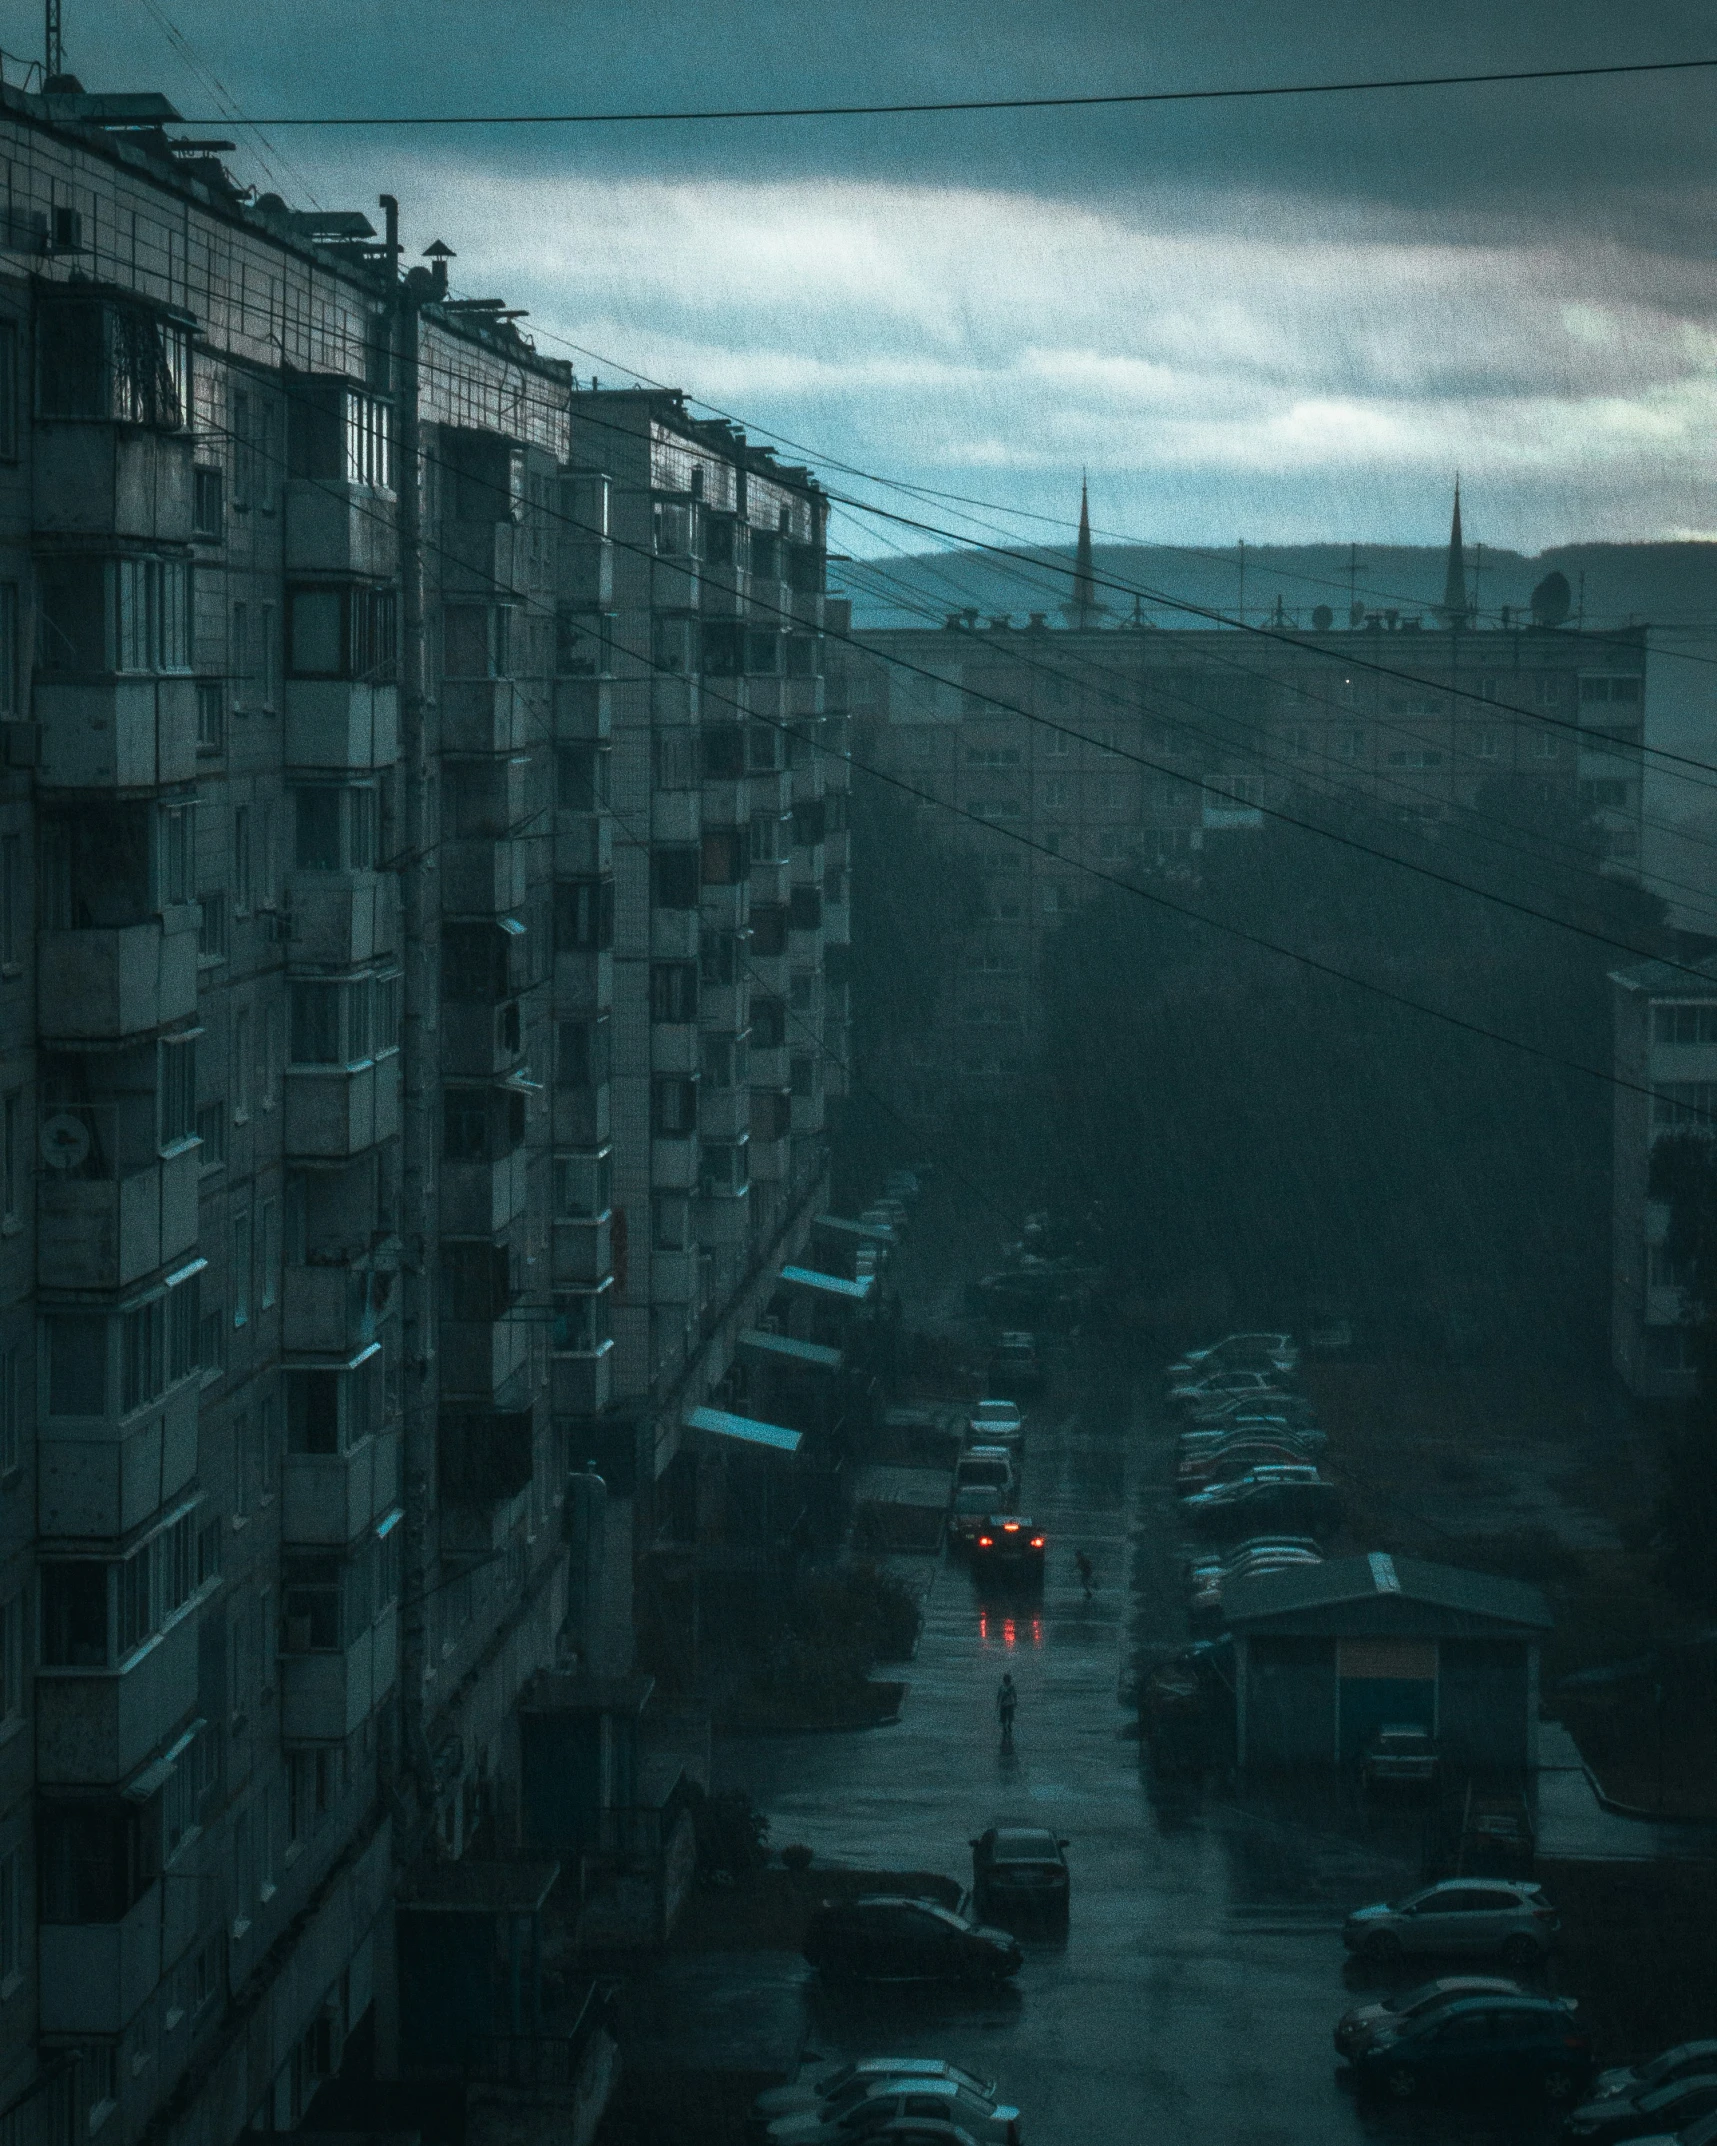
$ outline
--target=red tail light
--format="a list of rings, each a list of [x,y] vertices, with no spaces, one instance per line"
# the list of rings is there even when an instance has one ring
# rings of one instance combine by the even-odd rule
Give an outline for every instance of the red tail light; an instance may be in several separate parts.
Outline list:
[[[1015,1533],[1019,1532],[1019,1523],[1015,1522],[1003,1522],[1003,1532]]]
[[[1042,1535],[1031,1537],[1031,1547],[1040,1549],[1045,1547],[1045,1539]]]
[[[993,1546],[993,1538],[987,1535],[978,1537],[978,1546],[985,1548]]]

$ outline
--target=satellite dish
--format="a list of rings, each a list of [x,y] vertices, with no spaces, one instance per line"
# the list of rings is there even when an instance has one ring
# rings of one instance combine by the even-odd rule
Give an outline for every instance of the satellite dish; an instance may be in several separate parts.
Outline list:
[[[1328,632],[1333,627],[1333,612],[1330,606],[1321,604],[1314,608],[1312,615],[1312,622],[1314,630],[1320,633]]]
[[[70,1112],[60,1112],[47,1118],[40,1129],[39,1142],[44,1160],[48,1167],[61,1171],[69,1171],[80,1168],[90,1153],[91,1141],[89,1129],[82,1119]]]
[[[1572,606],[1572,592],[1566,576],[1559,571],[1551,571],[1531,592],[1530,603],[1534,624],[1544,628],[1557,628],[1567,620]]]

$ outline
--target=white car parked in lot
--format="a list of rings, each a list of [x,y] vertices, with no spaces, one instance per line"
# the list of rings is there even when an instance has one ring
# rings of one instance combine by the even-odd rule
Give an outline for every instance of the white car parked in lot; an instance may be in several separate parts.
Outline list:
[[[1560,1921],[1536,1882],[1473,1878],[1444,1880],[1393,1904],[1376,1904],[1356,1910],[1346,1918],[1342,1937],[1347,1948],[1373,1960],[1391,1960],[1405,1953],[1499,1955],[1510,1967],[1536,1965],[1549,1953]]]
[[[801,2115],[778,2118],[769,2124],[767,2137],[778,2146],[847,2146],[898,2120],[922,2117],[956,2125],[979,2146],[1021,2146],[1020,2111],[1016,2107],[975,2092],[954,2078],[874,2081]]]

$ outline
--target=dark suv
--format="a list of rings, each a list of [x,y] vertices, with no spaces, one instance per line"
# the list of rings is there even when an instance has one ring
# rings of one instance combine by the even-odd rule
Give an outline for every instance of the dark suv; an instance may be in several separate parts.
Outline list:
[[[1352,2059],[1359,2083],[1404,2100],[1429,2091],[1536,2092],[1554,2103],[1572,2103],[1592,2072],[1590,2037],[1560,2000],[1525,1995],[1481,1997],[1452,2004],[1376,2038]]]
[[[1035,1916],[1064,1923],[1069,1914],[1070,1878],[1064,1852],[1067,1843],[1043,1828],[992,1826],[972,1842],[974,1911],[981,1916]]]
[[[824,1901],[813,1913],[803,1946],[805,1959],[827,1977],[872,1980],[928,1979],[996,1984],[1018,1971],[1024,1955],[1009,1932],[972,1922],[930,1900],[901,1896],[873,1895],[842,1903]]]

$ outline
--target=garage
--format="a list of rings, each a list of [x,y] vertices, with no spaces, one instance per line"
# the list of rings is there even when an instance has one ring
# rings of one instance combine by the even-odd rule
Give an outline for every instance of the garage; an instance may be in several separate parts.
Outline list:
[[[1553,1619],[1541,1591],[1523,1583],[1379,1552],[1237,1578],[1224,1597],[1235,1645],[1237,1758],[1251,1771],[1357,1765],[1382,1728],[1401,1724],[1424,1728],[1436,1739],[1447,1776],[1493,1779],[1520,1775],[1535,1763],[1540,1650]]]

